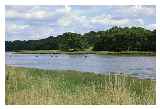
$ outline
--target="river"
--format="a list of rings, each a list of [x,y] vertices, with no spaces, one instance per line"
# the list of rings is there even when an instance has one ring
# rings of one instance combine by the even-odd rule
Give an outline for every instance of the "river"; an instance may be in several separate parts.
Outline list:
[[[74,55],[62,54],[14,54],[10,52],[9,52],[7,53],[6,54],[6,64],[9,65],[22,67],[35,68],[45,69],[62,70],[73,70],[87,72],[92,72],[105,74],[112,73],[124,73],[129,74],[136,77],[143,79],[155,79],[156,77],[156,57],[154,56],[112,56],[106,55],[86,54],[78,54]]]

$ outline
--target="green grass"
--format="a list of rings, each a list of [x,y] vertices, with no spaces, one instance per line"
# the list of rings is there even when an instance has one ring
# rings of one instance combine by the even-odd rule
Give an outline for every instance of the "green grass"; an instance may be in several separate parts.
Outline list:
[[[157,54],[154,52],[139,51],[125,51],[117,52],[103,51],[94,51],[90,50],[78,51],[74,51],[70,52],[57,50],[33,50],[35,51],[29,50],[19,50],[21,51],[16,51],[17,54],[90,54],[105,55],[139,55],[137,56],[141,55],[154,56]]]
[[[49,70],[45,70],[26,68],[14,67],[6,66],[6,91],[5,100],[6,104],[21,104],[19,105],[28,104],[84,104],[107,104],[111,105],[116,104],[140,104],[144,105],[148,104],[148,105],[152,104],[152,105],[156,103],[156,91],[155,87],[156,81],[152,80],[143,80],[131,77],[127,75],[122,74],[118,75],[103,75],[92,73],[84,73],[76,71],[63,71]]]

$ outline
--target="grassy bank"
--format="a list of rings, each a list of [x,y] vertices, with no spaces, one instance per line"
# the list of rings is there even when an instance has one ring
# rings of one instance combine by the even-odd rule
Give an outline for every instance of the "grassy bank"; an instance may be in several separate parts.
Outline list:
[[[155,80],[144,80],[133,78],[123,74],[119,75],[99,75],[92,73],[83,73],[76,71],[67,71],[45,70],[26,68],[6,67],[6,104],[111,104],[156,104]]]
[[[105,55],[144,55],[151,56],[155,56],[156,54],[155,52],[151,52],[139,51],[125,51],[117,52],[103,51],[93,51],[89,50],[81,51],[74,51],[70,52],[57,50],[38,50],[32,51],[26,50],[22,50],[20,51],[16,51],[16,53],[21,54],[90,54]]]

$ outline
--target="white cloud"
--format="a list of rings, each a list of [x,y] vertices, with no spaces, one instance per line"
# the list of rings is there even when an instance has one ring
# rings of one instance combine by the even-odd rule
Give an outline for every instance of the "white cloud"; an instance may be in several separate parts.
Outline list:
[[[70,6],[66,5],[65,8],[66,11],[69,12],[70,12],[72,8]]]
[[[11,23],[7,23],[6,27],[6,31],[9,32],[15,32],[20,31],[26,29],[30,27],[30,25],[24,24],[19,24],[13,23],[9,22]]]
[[[128,26],[127,27],[137,26],[142,27],[153,30],[154,28],[155,30],[155,24],[148,24],[150,25],[145,24],[144,20],[140,18],[131,19],[127,18],[119,19],[115,19],[110,15],[102,15],[100,16],[96,16],[94,17],[90,20],[92,24],[97,23],[95,24],[100,24],[110,26],[118,26],[116,25],[124,27]]]
[[[139,19],[134,20],[138,22],[136,23],[139,23],[139,25],[144,25],[144,20],[139,18]]]
[[[129,17],[141,17],[144,16],[142,17],[149,16],[147,17],[151,16],[155,16],[156,14],[155,10],[156,12],[156,10],[154,6],[145,6],[139,5],[136,5],[132,6],[121,6],[116,9],[115,12],[119,13],[121,16],[121,14]]]
[[[139,5],[137,6],[136,4],[134,7],[133,5],[130,9],[130,12],[132,12],[132,11],[138,14],[149,16],[153,15],[154,17],[155,15],[155,8],[153,7],[147,6],[143,6]]]
[[[66,6],[64,7],[58,8],[52,11],[52,10],[49,9],[51,8],[37,6],[35,7],[31,7],[30,9],[26,10],[27,9],[21,10],[20,9],[20,8],[7,9],[6,12],[6,18],[15,18],[28,19],[35,20],[33,19],[38,20],[46,20],[51,17],[53,17],[60,14],[65,14],[70,13],[72,8],[70,6]]]
[[[127,19],[113,19],[111,15],[100,15],[102,16],[97,16],[92,18],[91,21],[92,23],[96,23],[110,25],[114,26],[115,25],[119,25],[119,26],[123,25],[127,25],[129,22],[129,20]]]
[[[69,18],[64,16],[57,21],[59,22],[57,22],[60,27],[65,27],[70,26],[71,22],[72,24],[71,18]]]
[[[33,12],[29,13],[27,13],[23,16],[25,16],[25,18],[32,19],[44,19],[49,17],[53,15],[45,11],[40,10],[40,11]]]
[[[64,27],[73,27],[73,26],[77,27],[78,25],[82,27],[88,27],[89,29],[90,25],[89,22],[90,24],[90,22],[88,17],[84,16],[81,15],[81,16],[76,13],[72,12],[69,8],[70,11],[65,12],[64,15],[59,18],[57,22],[58,25],[63,28]]]
[[[22,17],[21,13],[16,12],[18,11],[12,10],[7,10],[6,13],[6,18],[13,18]]]
[[[156,24],[150,24],[146,26],[146,28],[152,30],[156,29]]]
[[[51,27],[46,26],[42,26],[37,28],[36,26],[30,26],[29,28],[25,28],[25,25],[23,30],[19,30],[23,28],[22,26],[17,26],[16,25],[16,29],[14,28],[6,30],[7,33],[11,34],[13,35],[11,36],[7,36],[5,37],[10,37],[10,40],[26,40],[30,39],[30,40],[46,38],[47,37],[53,33],[54,33],[54,29]],[[18,30],[17,27],[19,28]],[[9,34],[7,34],[5,34],[7,35]]]
[[[29,10],[25,12],[22,12],[18,10],[7,10],[6,13],[6,18],[14,18],[29,19],[33,19],[44,20],[42,19],[46,20],[45,19],[50,17],[55,15],[54,14],[53,12],[49,12],[45,10],[40,10],[40,9],[35,11],[33,10]]]
[[[68,6],[59,6],[55,7],[49,6],[21,6],[16,7],[12,7],[6,8],[6,32],[13,36],[14,38],[15,39],[19,37],[23,37],[22,40],[25,36],[26,39],[34,39],[46,37],[51,34],[57,35],[58,34],[63,34],[64,32],[73,31],[78,33],[82,33],[90,31],[96,31],[101,30],[112,27],[113,26],[122,26],[122,27],[126,26],[130,27],[133,26],[137,26],[144,27],[148,29],[154,29],[155,27],[155,18],[155,9],[154,7],[146,6],[111,6],[111,8],[99,7],[94,8],[86,7],[88,8],[78,7],[79,8]]]
[[[56,14],[61,13],[70,13],[72,11],[72,7],[67,5],[66,5],[63,7],[55,9],[54,13]]]
[[[32,35],[32,39],[38,39],[45,38],[52,34],[54,31],[55,30],[51,27],[45,26],[41,27],[38,27],[40,28],[34,27],[31,29],[34,31],[31,31]]]

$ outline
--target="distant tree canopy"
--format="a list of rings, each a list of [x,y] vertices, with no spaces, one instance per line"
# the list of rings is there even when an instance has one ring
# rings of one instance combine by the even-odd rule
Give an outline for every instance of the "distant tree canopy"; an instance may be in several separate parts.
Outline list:
[[[35,40],[22,41],[18,40],[12,41],[6,41],[5,44],[6,51],[26,50],[63,50],[65,51],[82,50],[86,49],[92,46],[93,50],[100,51],[156,51],[156,30],[151,31],[140,27],[133,27],[129,28],[127,27],[123,28],[119,27],[114,27],[104,31],[99,31],[97,32],[93,31],[83,34],[83,35],[75,33],[68,32],[61,35],[59,35],[56,37],[51,36],[45,39]]]

